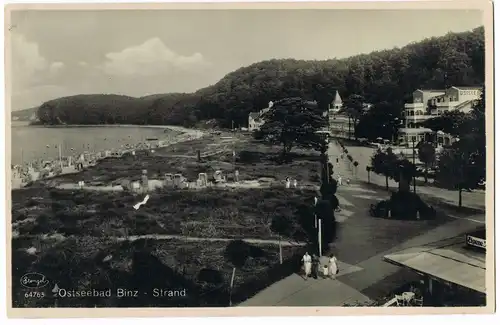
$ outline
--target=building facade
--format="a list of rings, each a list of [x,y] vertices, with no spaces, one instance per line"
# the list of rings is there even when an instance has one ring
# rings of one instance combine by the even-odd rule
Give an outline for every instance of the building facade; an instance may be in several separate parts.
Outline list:
[[[342,112],[343,102],[338,91],[336,91],[334,99],[330,105],[328,110],[329,128],[330,133],[332,137],[347,138],[354,138],[355,126],[353,122],[345,112]],[[366,112],[370,110],[373,104],[367,103],[363,103],[363,111]]]
[[[340,113],[343,106],[343,102],[341,97],[338,91],[336,90],[334,98],[331,104],[329,104],[328,111],[329,129],[331,137],[350,138],[350,132],[352,137],[354,134],[353,130],[349,131],[349,119],[347,115]],[[352,125],[351,129],[353,129]]]
[[[354,127],[353,122],[349,127],[349,116],[342,114],[330,114],[329,117],[329,130],[332,137],[345,138],[354,138]]]
[[[265,120],[263,119],[263,115],[269,111],[273,105],[273,101],[270,101],[267,108],[262,109],[258,112],[253,112],[249,113],[248,122],[248,131],[252,131],[259,130],[261,126],[265,123]]]
[[[428,89],[426,90],[418,89],[413,92],[413,102],[405,104],[403,113],[404,121],[404,127],[399,130],[399,141],[407,143],[418,142],[424,140],[428,134],[434,134],[433,130],[419,126],[419,124],[428,119],[434,118],[450,111],[461,111],[466,113],[470,111],[478,100],[481,94],[481,87],[459,87],[453,86],[449,88],[441,90]],[[437,134],[437,145],[449,145],[455,140],[452,136],[439,131]]]

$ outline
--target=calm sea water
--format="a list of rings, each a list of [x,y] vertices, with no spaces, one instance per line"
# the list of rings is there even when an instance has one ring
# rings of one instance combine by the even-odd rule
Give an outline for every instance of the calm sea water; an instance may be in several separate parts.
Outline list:
[[[144,141],[148,138],[164,138],[169,135],[161,128],[154,128],[127,126],[113,127],[115,126],[97,127],[62,127],[50,128],[38,126],[31,126],[21,123],[12,123],[12,157],[12,164],[18,164],[40,158],[57,158],[59,154],[57,146],[61,145],[62,156],[90,150],[95,151],[102,151],[120,147],[127,144],[132,145]]]

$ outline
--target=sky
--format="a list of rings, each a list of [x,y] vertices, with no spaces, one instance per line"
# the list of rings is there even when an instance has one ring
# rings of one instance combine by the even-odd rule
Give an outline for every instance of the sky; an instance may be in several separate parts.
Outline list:
[[[159,93],[180,92],[191,92],[215,83],[228,73],[237,69],[263,60],[286,58],[322,60],[332,58],[343,58],[362,53],[403,46],[429,37],[470,30],[482,25],[482,12],[466,10],[438,10],[428,11],[406,10],[322,10],[195,10],[51,11],[15,11],[11,13],[10,35],[12,110],[18,110],[37,106],[50,99],[77,94],[106,93],[140,96]]]

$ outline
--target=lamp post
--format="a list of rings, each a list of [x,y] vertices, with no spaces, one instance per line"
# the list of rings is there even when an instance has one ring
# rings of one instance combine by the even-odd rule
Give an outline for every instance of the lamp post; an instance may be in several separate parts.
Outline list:
[[[416,138],[412,137],[412,155],[413,165],[415,168],[415,139]],[[414,171],[413,176],[413,192],[416,193],[416,176]]]
[[[395,117],[397,118],[394,118],[394,121],[398,127],[400,124],[399,118]],[[391,131],[393,131],[392,134],[392,140],[393,144],[395,142],[394,137],[394,130]]]

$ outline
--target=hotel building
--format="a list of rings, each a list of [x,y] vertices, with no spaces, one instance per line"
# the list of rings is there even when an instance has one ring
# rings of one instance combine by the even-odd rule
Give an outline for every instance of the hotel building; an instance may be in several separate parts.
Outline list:
[[[426,135],[435,133],[431,130],[420,126],[418,124],[430,118],[434,118],[448,111],[456,111],[469,112],[477,102],[481,94],[482,87],[461,87],[453,86],[443,90],[418,89],[413,92],[413,102],[405,104],[403,113],[404,121],[404,128],[399,129],[399,141],[407,143],[418,142],[425,139]],[[437,132],[437,145],[439,146],[451,144],[455,140],[451,135]]]

